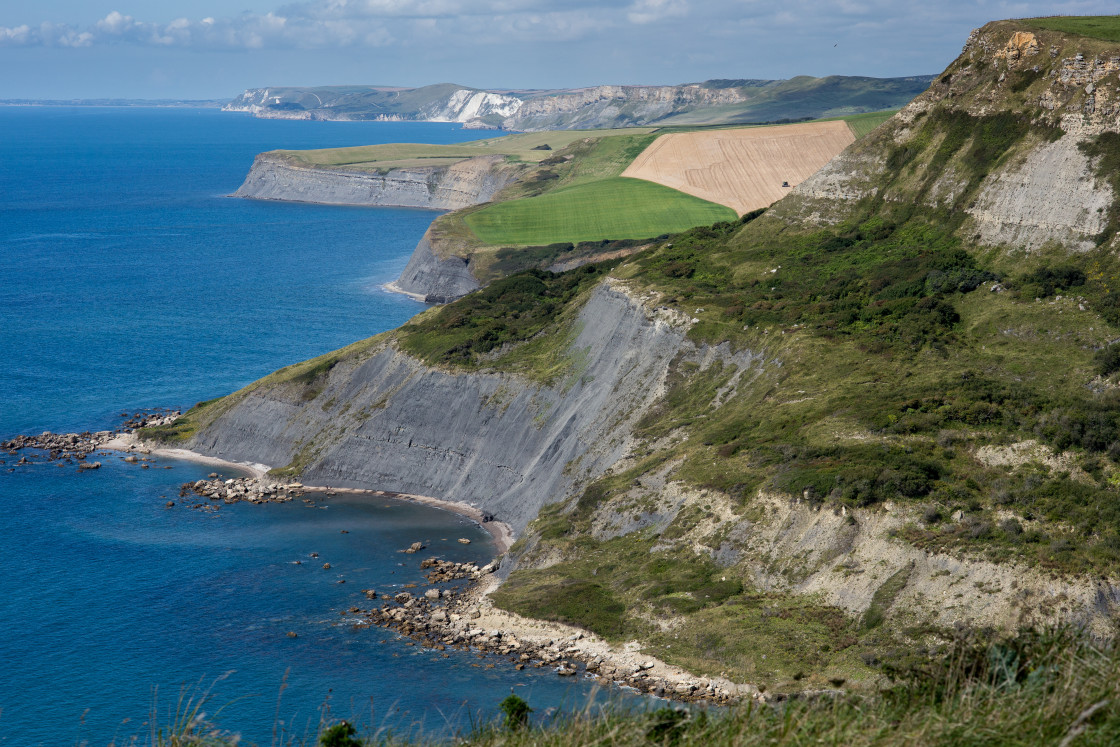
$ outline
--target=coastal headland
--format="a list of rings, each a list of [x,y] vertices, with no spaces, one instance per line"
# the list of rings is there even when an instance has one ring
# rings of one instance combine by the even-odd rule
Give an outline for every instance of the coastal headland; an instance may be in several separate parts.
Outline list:
[[[888,112],[808,124],[673,132],[648,128],[520,134],[449,146],[399,144],[310,151],[280,151],[261,154],[235,196],[332,204],[409,206],[451,210],[436,219],[417,245],[400,278],[385,287],[431,303],[447,303],[510,273],[531,268],[570,269],[591,262],[629,255],[658,237],[699,225],[725,220],[771,204],[854,140],[888,118]]]
[[[1074,624],[1105,639],[1113,635],[1120,590],[1115,574],[1120,523],[1116,498],[1120,432],[1117,397],[1117,208],[1116,159],[1118,41],[1030,20],[994,22],[971,34],[959,58],[914,101],[843,151],[766,210],[646,240],[635,253],[561,272],[515,266],[515,255],[495,252],[482,290],[424,312],[399,329],[277,372],[223,399],[201,405],[143,437],[227,459],[281,465],[273,475],[315,484],[462,497],[511,527],[518,537],[495,574],[501,583],[488,597],[502,611],[573,626],[705,677],[722,676],[779,692],[876,689],[902,656],[931,657],[960,631]],[[620,136],[570,144],[606,169],[628,164],[650,144]],[[555,152],[551,180],[511,182],[527,201],[565,193],[548,182],[583,179],[575,153]],[[450,236],[506,209],[509,201],[461,210],[460,221],[432,226]]]

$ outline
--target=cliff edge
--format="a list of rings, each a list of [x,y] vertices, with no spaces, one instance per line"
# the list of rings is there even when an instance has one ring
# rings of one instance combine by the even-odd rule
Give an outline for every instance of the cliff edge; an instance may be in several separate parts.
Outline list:
[[[537,269],[505,277],[454,303],[426,311],[398,330],[279,372],[225,399],[197,407],[164,432],[207,454],[274,465],[308,480],[464,500],[508,523],[521,535],[501,569],[509,575],[492,599],[511,612],[573,624],[696,672],[791,690],[881,684],[886,661],[951,643],[963,627],[1014,630],[1020,626],[1073,622],[1102,637],[1115,636],[1120,604],[1120,306],[1118,164],[1120,160],[1119,42],[1054,31],[1029,20],[992,23],[978,31],[930,91],[763,214],[684,231],[627,257],[556,274]]]
[[[506,165],[503,156],[487,155],[469,158],[447,166],[396,168],[381,171],[338,168],[319,168],[295,163],[283,155],[268,151],[258,156],[244,182],[232,196],[256,199],[362,206],[390,206],[453,210],[488,201],[500,190],[516,178],[518,171]]]

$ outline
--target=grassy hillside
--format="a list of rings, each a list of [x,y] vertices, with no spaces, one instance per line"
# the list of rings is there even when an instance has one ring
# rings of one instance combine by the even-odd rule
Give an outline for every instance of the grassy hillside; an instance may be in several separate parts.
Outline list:
[[[889,119],[896,113],[896,110],[888,110],[886,111],[872,112],[844,117],[841,118],[848,123],[850,128],[857,139],[863,138]]]
[[[764,86],[749,88],[750,97],[744,102],[674,115],[658,121],[658,125],[667,126],[701,124],[710,125],[779,122],[832,118],[898,108],[924,91],[932,80],[931,76],[885,79],[839,76],[822,77],[799,76],[788,80],[771,82]]]
[[[1033,119],[1023,112],[1050,78],[1029,77],[1027,86],[998,87],[1007,77],[994,69],[964,82],[951,96],[934,92],[913,122],[897,121],[862,144],[868,168],[883,169],[862,199],[831,203],[842,217],[833,224],[799,220],[797,206],[685,232],[621,262],[610,273],[655,305],[695,319],[688,338],[703,349],[755,355],[768,362],[745,371],[729,357],[681,354],[670,373],[662,401],[639,422],[632,459],[573,498],[545,511],[516,550],[521,563],[496,598],[510,610],[579,624],[617,642],[638,638],[660,657],[704,673],[728,675],[784,689],[823,685],[831,676],[866,683],[889,654],[947,639],[951,631],[928,623],[928,615],[973,616],[959,593],[935,601],[926,612],[897,606],[901,589],[936,583],[936,578],[910,578],[907,567],[877,578],[867,612],[854,617],[815,597],[786,594],[817,573],[836,573],[836,583],[877,570],[875,564],[830,565],[845,554],[843,533],[859,536],[863,522],[900,516],[890,534],[900,546],[970,560],[1014,565],[1021,580],[1111,578],[1120,563],[1120,383],[1120,259],[1113,249],[1114,227],[1096,237],[1097,248],[1073,252],[1057,241],[1031,252],[978,242],[968,213],[987,178],[1063,137],[1045,109]],[[487,298],[449,307],[403,328],[402,345],[422,356],[453,337],[457,366],[527,370],[518,340],[563,338],[578,293],[548,312],[554,321],[520,331],[501,322],[515,311],[497,287]],[[797,558],[771,558],[757,530],[794,497],[805,510],[849,518]],[[1116,136],[1105,133],[1082,142],[1102,186],[1115,179]],[[1002,46],[1017,26],[997,23],[990,31]],[[539,296],[564,280],[541,275]],[[495,334],[513,348],[494,359]],[[1067,57],[1092,42],[1063,41]],[[979,582],[973,593],[1010,594]],[[833,555],[812,553],[836,539]],[[670,498],[673,483],[686,497]]]
[[[465,216],[466,224],[483,243],[494,245],[535,245],[608,239],[637,239],[678,232],[697,225],[737,219],[733,209],[690,196],[673,189],[642,180],[614,177],[552,191],[537,197],[494,204]]]
[[[531,713],[525,721],[504,716],[499,704],[505,694],[494,693],[494,708],[466,731],[456,734],[453,743],[467,747],[571,747],[593,745],[697,747],[842,744],[857,747],[877,745],[990,745],[1022,747],[1038,745],[1111,745],[1120,741],[1120,710],[1117,706],[1120,659],[1116,652],[1064,630],[989,641],[961,638],[941,651],[916,657],[908,666],[893,670],[882,691],[871,698],[829,694],[816,698],[711,711],[662,708],[640,711],[573,705],[567,711],[553,714]],[[401,747],[447,743],[419,735],[395,736],[377,728],[378,724],[359,723],[357,728],[338,723],[322,726],[317,744],[333,747]],[[201,714],[198,719],[183,718],[162,728],[154,744],[232,747],[242,741]],[[528,709],[538,706],[531,693],[526,695]],[[844,685],[837,679],[832,691]]]

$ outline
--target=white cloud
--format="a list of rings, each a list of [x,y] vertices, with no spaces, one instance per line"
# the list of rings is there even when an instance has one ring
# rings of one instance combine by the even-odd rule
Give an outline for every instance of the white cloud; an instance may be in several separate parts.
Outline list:
[[[207,17],[197,21],[182,17],[167,23],[144,21],[114,10],[88,28],[66,25],[0,27],[0,46],[90,46],[96,44],[123,44],[223,49],[375,47],[389,44],[416,31],[453,36],[499,29],[513,36],[503,41],[534,41],[553,37],[559,41],[575,39],[610,27],[617,20],[609,17],[611,7],[622,8],[621,0],[597,3],[593,0],[475,0],[314,0],[283,6],[266,14],[248,12],[225,18]],[[638,0],[639,4],[676,5],[684,0]]]
[[[788,46],[798,39],[843,38],[864,48],[914,48],[900,36],[918,29],[919,46],[932,44],[934,37],[956,40],[962,26],[974,27],[994,18],[1055,13],[1108,12],[1111,0],[986,0],[946,0],[933,4],[920,0],[736,0],[414,0],[299,0],[285,4],[280,0],[272,12],[247,12],[225,17],[179,18],[169,21],[151,21],[113,10],[91,25],[55,24],[0,26],[0,47],[79,47],[121,45],[225,50],[374,48],[395,45],[442,50],[478,50],[495,45],[494,56],[518,44],[608,40],[613,53],[648,55],[652,45],[670,43],[683,55],[710,55],[713,41],[739,38],[741,45],[727,48],[740,51],[746,44],[770,44],[778,34]]]
[[[4,27],[0,26],[0,45],[24,45],[37,42],[30,27],[27,24],[15,27]]]
[[[688,6],[686,0],[635,0],[627,10],[627,19],[632,23],[640,25],[648,24],[668,18],[686,15],[688,11]]]

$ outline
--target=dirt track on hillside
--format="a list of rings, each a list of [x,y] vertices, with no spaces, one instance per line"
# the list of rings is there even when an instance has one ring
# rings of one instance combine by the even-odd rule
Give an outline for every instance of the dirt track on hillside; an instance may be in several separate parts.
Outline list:
[[[655,182],[707,200],[732,207],[741,215],[752,210],[768,206],[782,197],[792,188],[815,172],[856,139],[845,121],[832,121],[751,128],[666,134],[655,140],[621,175]]]

